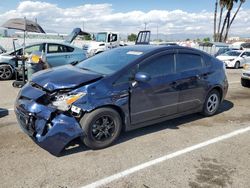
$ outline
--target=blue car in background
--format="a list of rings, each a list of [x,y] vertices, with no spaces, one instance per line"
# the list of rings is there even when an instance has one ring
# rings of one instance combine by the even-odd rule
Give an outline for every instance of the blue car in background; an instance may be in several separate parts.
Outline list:
[[[37,51],[41,52],[43,51],[46,55],[47,63],[48,63],[50,67],[54,67],[69,64],[74,64],[83,60],[86,59],[86,55],[82,49],[65,43],[47,42],[43,42],[39,43],[36,43],[29,45],[25,47],[25,52],[26,54],[30,54],[33,52]],[[10,79],[14,76],[15,72],[15,55],[17,55],[21,56],[23,53],[23,48],[20,48],[15,51],[12,51],[4,53],[0,55],[0,80],[6,80]]]
[[[82,49],[72,45],[71,44],[77,36],[82,35],[91,35],[88,33],[83,31],[79,28],[75,28],[67,37],[63,42],[44,42],[34,43],[29,45],[25,47],[25,53],[29,55],[33,52],[44,52],[49,67],[55,67],[63,65],[72,64],[76,64],[81,61],[85,59],[86,59],[86,54]],[[11,79],[14,75],[15,74],[15,70],[16,60],[15,62],[16,55],[21,57],[24,53],[23,52],[23,48],[18,48],[18,49],[0,54],[0,80],[7,80]]]
[[[211,116],[216,113],[227,92],[228,84],[224,64],[217,59],[201,51],[189,48],[177,46],[167,46],[136,45],[113,49],[83,61],[75,66],[69,65],[38,72],[33,77],[20,91],[16,100],[15,108],[16,117],[22,129],[39,145],[54,155],[58,155],[67,144],[74,139],[80,137],[85,145],[93,149],[101,149],[109,146],[119,137],[121,130],[127,131],[153,124],[192,113],[202,112],[206,116]]]

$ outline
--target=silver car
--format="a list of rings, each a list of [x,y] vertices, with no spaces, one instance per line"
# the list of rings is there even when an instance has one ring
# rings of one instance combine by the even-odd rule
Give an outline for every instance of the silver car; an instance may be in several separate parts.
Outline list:
[[[0,54],[7,52],[6,51],[0,44]]]
[[[64,43],[49,42],[45,42],[43,43],[36,43],[25,47],[25,53],[30,54],[35,51],[38,51],[42,52],[43,51],[46,55],[47,61],[50,66],[50,67],[54,67],[69,64],[74,64],[83,60],[87,58],[86,57],[84,51],[80,48]],[[15,51],[4,53],[0,55],[0,80],[7,80],[12,78],[15,72],[14,66],[15,68],[15,54],[18,55],[22,55],[23,53],[23,48],[20,48]]]
[[[246,63],[245,65],[244,63],[241,79],[241,85],[244,87],[250,87],[250,63]]]

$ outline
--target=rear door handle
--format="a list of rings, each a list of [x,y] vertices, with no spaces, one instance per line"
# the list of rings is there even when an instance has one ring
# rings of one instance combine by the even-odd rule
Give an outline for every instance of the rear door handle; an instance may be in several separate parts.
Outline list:
[[[200,75],[196,75],[195,78],[197,79],[201,79],[201,76]]]
[[[174,86],[173,87],[177,85],[177,83],[178,82],[174,81],[170,83],[170,86]]]

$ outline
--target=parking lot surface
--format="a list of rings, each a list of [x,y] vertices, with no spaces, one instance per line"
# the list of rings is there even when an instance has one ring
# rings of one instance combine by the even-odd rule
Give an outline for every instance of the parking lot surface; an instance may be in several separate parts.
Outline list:
[[[191,115],[150,126],[122,134],[119,140],[112,146],[108,148],[94,151],[87,148],[79,141],[74,142],[64,151],[60,157],[55,157],[38,146],[26,135],[21,130],[17,124],[13,110],[14,101],[19,89],[11,87],[12,81],[0,81],[0,108],[8,110],[9,115],[0,118],[0,167],[1,187],[82,187],[88,185],[99,185],[102,187],[140,187],[145,188],[152,187],[189,187],[193,188],[206,187],[235,187],[248,188],[250,184],[250,131],[246,131],[190,151],[162,161],[158,163],[150,164],[149,162],[199,144],[237,131],[249,128],[250,124],[250,88],[245,88],[241,86],[240,81],[241,70],[228,69],[229,89],[227,96],[220,108],[218,114],[212,117],[205,118],[201,115],[197,114]],[[110,180],[100,184],[97,183],[112,176],[116,178]],[[123,174],[132,168],[137,169],[132,173]],[[147,167],[138,170],[141,164],[149,164]]]

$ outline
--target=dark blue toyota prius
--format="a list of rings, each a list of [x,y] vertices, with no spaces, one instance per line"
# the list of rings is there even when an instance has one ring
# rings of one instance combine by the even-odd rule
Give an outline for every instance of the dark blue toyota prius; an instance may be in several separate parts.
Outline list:
[[[74,139],[80,137],[85,145],[93,149],[99,149],[111,145],[118,137],[122,129],[127,131],[193,113],[201,112],[206,116],[214,115],[227,93],[228,83],[223,63],[208,54],[194,49],[177,46],[164,46],[136,45],[118,48],[100,54],[81,62],[75,66],[69,65],[38,72],[33,77],[20,91],[16,101],[15,108],[17,119],[22,129],[39,145],[54,155],[58,155],[67,144]]]

